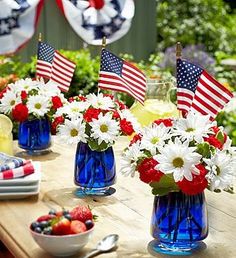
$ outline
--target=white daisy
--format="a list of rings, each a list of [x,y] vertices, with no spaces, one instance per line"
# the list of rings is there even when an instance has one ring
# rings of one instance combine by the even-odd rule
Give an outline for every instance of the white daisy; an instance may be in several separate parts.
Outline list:
[[[70,118],[72,119],[80,117],[82,117],[82,112],[83,112],[88,108],[89,104],[87,102],[79,101],[81,102],[74,101],[65,105],[63,109],[57,111],[60,113],[63,112],[65,114]]]
[[[39,94],[50,97],[62,95],[64,94],[61,94],[61,90],[59,89],[57,84],[54,82],[50,80],[50,82],[49,80],[46,84],[44,83],[40,83],[39,92],[40,90]]]
[[[113,119],[112,118],[112,114],[108,113],[107,112],[104,116],[101,112],[98,117],[98,119],[92,119],[94,120],[88,124],[91,126],[91,137],[98,140],[98,142],[99,146],[102,142],[103,141],[108,144],[112,144],[116,139],[119,134],[119,123]]]
[[[233,174],[235,167],[234,161],[231,155],[226,153],[225,151],[219,151],[210,159],[204,159],[207,165],[206,167],[209,172],[207,175],[208,180],[210,183],[210,187],[213,192],[216,189],[226,189],[231,186],[231,185],[233,181]]]
[[[159,148],[160,154],[153,157],[159,164],[154,168],[166,174],[174,173],[173,175],[175,182],[181,181],[185,177],[188,181],[192,181],[193,177],[192,178],[192,173],[196,174],[199,172],[195,169],[195,165],[199,164],[202,156],[200,154],[193,152],[197,149],[194,147],[189,147],[189,143],[186,139],[183,143],[176,137],[174,142],[170,141],[163,148]]]
[[[29,110],[29,113],[32,113],[37,116],[41,117],[45,115],[49,111],[50,107],[49,108],[50,103],[48,98],[44,96],[37,95],[35,96],[30,96],[28,99],[27,106]]]
[[[87,100],[90,105],[94,108],[99,108],[103,109],[108,110],[114,107],[114,103],[112,99],[109,97],[103,96],[102,92],[97,95],[93,94],[90,94],[87,96]]]
[[[14,92],[10,90],[8,90],[3,96],[0,100],[0,113],[6,113],[6,114],[10,113],[15,106],[16,105],[20,103],[21,103],[21,97],[19,96]]]
[[[174,135],[180,135],[182,140],[183,139],[187,139],[191,141],[194,140],[199,143],[203,141],[203,137],[207,137],[209,135],[208,134],[212,133],[210,129],[211,127],[216,126],[216,121],[212,122],[209,120],[209,116],[204,116],[198,113],[190,112],[189,113],[187,117],[188,118],[178,118],[180,119],[174,121]]]
[[[73,120],[66,119],[64,124],[59,126],[58,129],[58,134],[62,140],[62,141],[67,143],[68,144],[75,144],[81,141],[85,143],[86,143],[85,124],[86,123],[82,123],[82,119],[71,119]]]
[[[123,153],[120,163],[121,167],[120,172],[126,176],[132,175],[131,176],[133,177],[135,174],[136,169],[138,160],[146,155],[140,150],[140,146],[137,142],[133,144]]]
[[[38,90],[40,87],[42,83],[38,81],[34,81],[30,78],[25,78],[27,79],[21,79],[12,84],[9,84],[9,87],[12,91],[16,93],[21,93],[19,92],[24,91],[28,92],[33,89],[34,89]]]
[[[155,155],[157,153],[157,149],[158,145],[161,145],[164,141],[165,140],[170,138],[171,136],[170,132],[169,134],[170,128],[168,127],[166,127],[162,124],[158,125],[154,124],[152,126],[146,127],[144,129],[142,133],[143,136],[141,141],[141,145],[142,149],[146,149],[150,151],[152,155]]]

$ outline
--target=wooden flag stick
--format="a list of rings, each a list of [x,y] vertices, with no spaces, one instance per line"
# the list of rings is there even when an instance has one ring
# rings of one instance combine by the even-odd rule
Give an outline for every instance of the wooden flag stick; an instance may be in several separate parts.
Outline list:
[[[180,59],[182,55],[182,47],[180,42],[177,42],[176,47],[176,59]]]
[[[102,39],[102,49],[106,47],[106,38],[105,35]]]
[[[40,32],[39,34],[38,41],[41,42],[42,40],[42,33]]]

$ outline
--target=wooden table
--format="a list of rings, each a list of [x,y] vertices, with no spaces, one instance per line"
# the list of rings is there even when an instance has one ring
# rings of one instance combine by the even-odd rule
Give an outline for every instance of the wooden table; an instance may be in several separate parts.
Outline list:
[[[80,253],[74,257],[82,257],[83,254],[94,248],[97,242],[106,235],[112,233],[120,234],[119,248],[114,252],[100,255],[99,258],[112,258],[114,257],[125,258],[153,257],[147,247],[152,238],[149,232],[151,212],[152,212],[153,198],[149,186],[141,182],[136,178],[125,177],[119,174],[119,158],[122,150],[127,143],[127,139],[121,138],[114,148],[116,156],[117,166],[117,182],[115,186],[116,191],[113,195],[106,197],[87,197],[81,200],[72,193],[76,188],[73,182],[73,172],[75,148],[60,144],[55,137],[52,149],[53,152],[47,155],[39,157],[35,157],[34,160],[40,160],[42,165],[42,175],[41,190],[39,196],[20,200],[12,200],[0,201],[0,238],[16,258],[46,258],[53,257],[46,253],[35,243],[30,234],[28,229],[30,223],[40,215],[45,214],[52,208],[64,207],[69,209],[79,204],[88,204],[99,217],[92,239]],[[197,254],[192,256],[198,258],[236,258],[236,195],[231,195],[227,193],[216,194],[216,193],[207,192],[210,227],[209,237],[204,241],[208,248]],[[154,257],[169,257],[158,254]]]

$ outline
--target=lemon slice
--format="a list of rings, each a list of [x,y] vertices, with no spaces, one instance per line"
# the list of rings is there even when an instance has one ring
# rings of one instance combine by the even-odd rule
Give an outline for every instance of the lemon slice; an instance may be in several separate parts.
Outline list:
[[[13,126],[12,122],[6,115],[0,114],[0,136],[8,136],[12,131]]]

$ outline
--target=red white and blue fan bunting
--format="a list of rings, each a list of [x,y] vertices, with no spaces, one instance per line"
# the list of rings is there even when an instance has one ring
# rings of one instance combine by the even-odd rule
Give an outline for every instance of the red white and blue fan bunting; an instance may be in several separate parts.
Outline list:
[[[0,3],[0,54],[8,54],[13,53],[23,46],[34,34],[36,25],[40,14],[41,8],[43,4],[43,0],[1,0]]]
[[[131,25],[131,22],[134,15],[134,4],[133,0],[87,0],[89,1],[81,0],[57,0],[57,4],[63,12],[68,21],[77,34],[86,42],[93,45],[101,45],[101,41],[104,36],[107,38],[107,43],[110,43],[116,41],[127,33]]]

